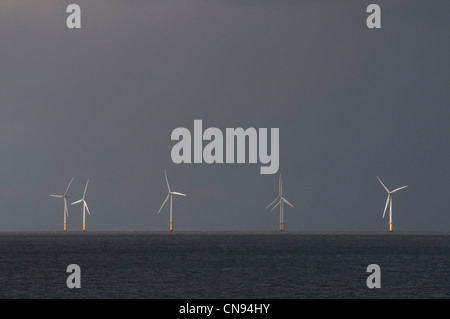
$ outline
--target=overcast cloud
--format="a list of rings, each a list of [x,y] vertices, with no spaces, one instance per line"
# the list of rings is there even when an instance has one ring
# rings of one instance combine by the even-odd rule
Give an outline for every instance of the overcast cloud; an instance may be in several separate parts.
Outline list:
[[[0,231],[61,230],[63,217],[62,202],[48,196],[53,193],[62,193],[71,177],[76,177],[68,193],[73,200],[80,199],[86,179],[90,179],[87,197],[92,215],[87,217],[87,230],[168,230],[169,224],[168,209],[156,214],[166,194],[164,168],[174,190],[187,193],[188,197],[174,199],[174,230],[278,230],[278,212],[269,213],[263,209],[277,196],[278,175],[259,175],[260,164],[174,164],[171,159],[171,131],[178,127],[193,129],[194,119],[203,119],[203,127],[280,128],[280,170],[284,183],[284,195],[296,207],[285,211],[286,230],[388,230],[388,220],[381,219],[387,194],[375,177],[380,176],[388,187],[410,186],[393,197],[394,229],[401,231],[450,231],[449,194],[450,78],[449,1],[377,1],[382,10],[382,29],[371,30],[366,27],[366,8],[370,1],[143,1],[73,1],[81,6],[82,29],[70,31],[66,26],[68,1],[2,0],[0,9]],[[70,206],[68,230],[81,230],[81,206]]]

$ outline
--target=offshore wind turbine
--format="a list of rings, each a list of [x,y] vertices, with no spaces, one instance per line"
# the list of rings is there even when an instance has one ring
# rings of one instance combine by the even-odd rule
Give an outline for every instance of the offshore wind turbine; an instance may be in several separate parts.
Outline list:
[[[83,230],[84,232],[86,228],[85,215],[86,210],[90,216],[90,212],[87,205],[85,197],[87,188],[89,182],[89,178],[86,183],[83,195],[83,197],[79,200],[72,203],[70,204],[73,205],[82,202],[83,204]]]
[[[188,195],[182,193],[171,191],[168,180],[166,172],[166,170],[164,170],[166,182],[168,189],[168,193],[165,199],[158,212],[158,215],[166,203],[169,199],[170,197],[170,231],[173,231],[173,227],[172,208],[172,199],[173,195],[186,196]]]
[[[74,178],[72,177],[63,195],[49,195],[52,197],[59,198],[63,198],[64,204],[64,231],[68,230],[67,229],[67,221],[68,213],[67,202],[67,198],[70,198],[67,195],[68,190]]]
[[[276,205],[274,205],[270,211],[272,212],[277,206],[280,206],[280,231],[284,231],[284,205],[285,203],[292,207],[294,207],[287,199],[283,197],[282,192],[282,179],[280,174],[279,179],[279,192],[278,196],[264,209],[268,209],[271,206],[276,203]]]
[[[383,219],[384,217],[388,206],[388,204],[390,208],[389,213],[389,229],[391,233],[393,231],[392,212],[392,198],[394,193],[398,191],[407,187],[409,186],[405,185],[407,186],[403,186],[392,191],[389,191],[389,190],[383,183],[379,177],[377,175],[377,178],[385,190],[387,191],[388,195],[384,211],[383,215]]]

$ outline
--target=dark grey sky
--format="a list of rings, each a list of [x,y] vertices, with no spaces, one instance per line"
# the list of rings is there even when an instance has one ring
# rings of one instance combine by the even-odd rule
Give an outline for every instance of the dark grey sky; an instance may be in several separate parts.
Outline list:
[[[394,229],[406,231],[450,231],[449,190],[450,82],[449,1],[197,1],[86,1],[2,0],[0,9],[0,231],[62,229],[62,202],[48,196],[63,191],[71,176],[76,177],[69,192],[73,200],[80,198],[86,178],[90,179],[88,194],[91,216],[87,217],[87,230],[168,230],[168,209],[156,214],[166,194],[163,169],[167,169],[172,188],[189,196],[173,200],[175,230],[278,230],[278,212],[269,213],[263,209],[276,196],[278,175],[259,175],[259,164],[173,164],[170,157],[172,130],[178,127],[193,129],[193,119],[203,119],[203,127],[278,127],[280,131],[280,172],[284,179],[284,194],[296,207],[285,211],[286,230],[388,230],[388,220],[381,217],[387,195],[375,177],[380,176],[389,188],[410,185],[394,197]],[[366,5],[376,2],[382,8],[382,29],[370,31],[366,26]],[[70,31],[66,26],[66,7],[71,2],[81,6],[82,29]],[[69,207],[69,230],[81,230],[81,205]]]

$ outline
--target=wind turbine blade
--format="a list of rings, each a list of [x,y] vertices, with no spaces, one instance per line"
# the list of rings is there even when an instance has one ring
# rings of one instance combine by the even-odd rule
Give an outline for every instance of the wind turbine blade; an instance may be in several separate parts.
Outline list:
[[[271,212],[278,206],[279,206],[282,201],[281,200],[279,201],[278,202],[270,211]]]
[[[163,203],[158,211],[158,215],[159,214],[162,208],[163,208],[170,196],[170,192],[165,199]]]
[[[64,193],[64,197],[66,195],[70,186],[73,181],[74,177],[73,179],[73,176],[69,183],[67,187],[65,192]]]
[[[171,193],[170,188],[167,176],[166,171],[167,170],[164,170],[166,182],[168,189],[169,193],[170,191]]]
[[[83,195],[82,199],[86,198],[85,197],[85,193],[86,195],[87,187],[89,182],[89,178],[86,183]]]
[[[287,204],[293,208],[295,207],[283,197],[280,198]]]
[[[269,208],[269,207],[275,203],[279,198],[279,196],[278,196],[268,205],[267,206],[265,209]]]
[[[52,197],[59,198],[63,198],[63,195],[49,195]]]
[[[90,212],[88,207],[86,201],[82,201],[84,202],[84,205],[89,215],[90,215]]]
[[[391,193],[394,193],[400,190],[408,187],[409,186],[405,186],[398,188],[392,191]]]
[[[388,195],[384,211],[383,216],[384,219],[385,213],[386,213],[390,198],[391,195],[389,193]]]
[[[378,176],[377,177],[377,178],[384,188],[388,193],[390,192],[387,187],[386,187]]]
[[[73,205],[79,203],[83,201],[83,199],[81,199],[79,200],[71,203],[71,205]]]
[[[182,193],[176,192],[171,192],[171,194],[183,196],[187,196],[187,195]]]

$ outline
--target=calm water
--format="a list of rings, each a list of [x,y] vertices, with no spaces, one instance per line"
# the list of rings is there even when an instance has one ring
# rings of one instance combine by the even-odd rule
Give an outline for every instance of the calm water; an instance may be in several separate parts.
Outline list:
[[[0,298],[275,298],[291,299],[296,298],[450,298],[450,234],[398,233],[332,233],[270,232],[252,233],[230,232],[170,232],[62,233],[0,233]],[[381,267],[381,289],[368,289],[366,285],[367,266],[374,263]],[[69,289],[66,285],[67,276],[66,269],[69,264],[78,264],[81,268],[81,289]]]

